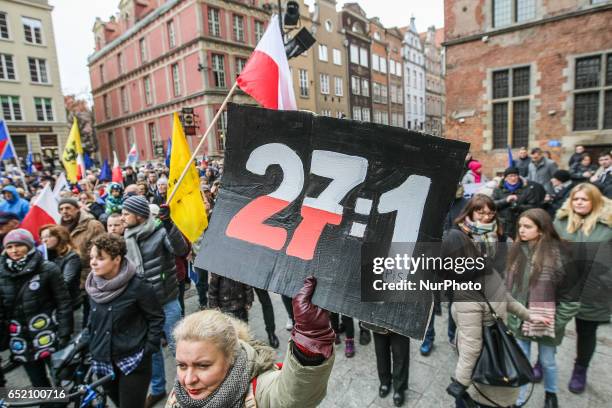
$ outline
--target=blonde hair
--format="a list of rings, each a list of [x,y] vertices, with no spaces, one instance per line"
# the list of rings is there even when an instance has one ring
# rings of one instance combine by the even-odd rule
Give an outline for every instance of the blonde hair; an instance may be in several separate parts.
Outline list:
[[[239,340],[250,342],[251,338],[247,325],[243,322],[216,310],[204,310],[187,316],[182,320],[178,324],[173,331],[173,335],[176,343],[180,341],[211,342],[222,352],[230,364],[233,365],[235,360],[236,354],[239,349]]]
[[[606,208],[611,208],[610,200],[603,196],[597,187],[589,183],[581,183],[572,188],[569,196],[557,213],[557,218],[568,218],[566,230],[571,235],[580,229],[588,237],[597,224],[598,220],[605,215]],[[572,208],[572,202],[576,193],[583,191],[591,202],[592,206],[591,212],[585,217],[575,213]]]

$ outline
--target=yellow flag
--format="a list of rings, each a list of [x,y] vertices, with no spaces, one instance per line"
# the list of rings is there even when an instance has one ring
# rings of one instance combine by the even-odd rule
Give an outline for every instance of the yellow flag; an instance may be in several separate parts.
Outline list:
[[[76,183],[78,178],[77,174],[79,170],[79,165],[78,160],[80,155],[82,157],[83,152],[77,120],[75,115],[71,130],[62,156],[62,160],[65,170],[67,179],[72,183]]]
[[[200,189],[199,174],[193,162],[170,203],[171,218],[177,227],[191,242],[195,242],[201,235],[208,225],[208,221],[206,213],[206,209]],[[184,132],[177,113],[174,114],[172,137],[172,145],[170,163],[170,170],[168,188],[168,194],[171,194],[180,176],[191,156],[191,153]]]

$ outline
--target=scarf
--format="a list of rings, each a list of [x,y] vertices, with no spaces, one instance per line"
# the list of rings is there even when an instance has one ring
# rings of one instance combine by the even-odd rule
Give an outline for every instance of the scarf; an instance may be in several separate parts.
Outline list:
[[[240,347],[235,363],[230,369],[225,379],[217,389],[205,399],[201,400],[195,400],[191,398],[186,390],[182,387],[177,379],[175,382],[174,388],[177,400],[181,408],[243,408],[245,398],[250,385],[251,374],[249,367],[247,355],[245,349]]]
[[[157,225],[153,217],[149,217],[149,219],[140,225],[126,229],[124,236],[126,242],[127,252],[126,258],[129,259],[136,268],[136,273],[139,277],[144,275],[144,268],[142,256],[138,242],[139,242],[141,238],[149,236],[156,229]]]
[[[498,241],[497,226],[497,222],[495,221],[488,223],[474,222],[468,216],[462,222],[458,224],[462,231],[471,237],[472,241],[478,246],[482,254],[492,258],[495,256],[496,250],[496,245]]]
[[[9,270],[13,273],[19,273],[23,271],[25,267],[33,256],[36,250],[35,248],[32,248],[24,257],[18,260],[13,260],[7,256],[6,259],[6,265]]]
[[[482,175],[477,173],[472,170],[471,171],[471,172],[474,177],[475,184],[476,183],[480,183],[481,181]]]
[[[106,279],[96,276],[93,272],[88,275],[85,284],[85,289],[88,294],[96,303],[103,304],[108,303],[122,294],[127,287],[129,282],[133,277],[136,274],[134,266],[126,259],[124,259],[121,264],[119,273],[113,279]]]
[[[520,180],[515,184],[511,184],[504,180],[503,184],[506,189],[510,192],[513,193],[522,187],[523,183],[522,184],[522,180],[518,179]]]

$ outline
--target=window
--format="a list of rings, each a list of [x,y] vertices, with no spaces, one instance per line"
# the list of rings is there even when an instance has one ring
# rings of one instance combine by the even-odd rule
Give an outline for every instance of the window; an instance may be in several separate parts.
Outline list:
[[[361,94],[360,89],[360,81],[359,77],[355,76],[351,76],[351,91],[353,95],[359,95]]]
[[[51,98],[41,98],[35,97],[34,100],[36,115],[38,121],[54,121],[53,115],[52,102]]]
[[[575,67],[574,100],[574,130],[585,130],[612,129],[612,53],[599,55],[580,58],[576,59]]]
[[[350,59],[351,63],[358,64],[359,64],[359,48],[357,45],[353,44],[351,44],[350,47]]]
[[[139,49],[141,60],[142,63],[146,62],[148,58],[147,54],[145,38],[141,38],[139,41]]]
[[[236,74],[239,75],[241,75],[240,74],[246,65],[247,61],[247,59],[243,58],[236,58]]]
[[[124,64],[123,59],[123,55],[121,52],[117,54],[117,61],[118,73],[121,74],[124,72]]]
[[[181,87],[180,80],[179,67],[178,63],[174,63],[176,64],[171,65],[172,80],[174,96],[179,96],[181,93]]]
[[[220,88],[225,88],[226,86],[225,74],[224,55],[212,54],[212,65],[213,75],[215,87]]]
[[[102,84],[105,82],[104,69],[104,65],[102,64],[99,65],[99,70],[100,80]],[[30,64],[30,69],[32,73],[31,63]]]
[[[536,13],[536,0],[493,0],[492,4],[493,6],[493,27],[500,27],[533,19]]]
[[[360,65],[365,66],[363,67],[368,67],[368,50],[364,48],[360,48],[359,50],[360,52],[360,56],[359,61]]]
[[[220,37],[220,14],[218,9],[208,7],[208,25],[209,35],[217,37]]]
[[[328,50],[326,45],[319,44],[318,48],[319,54],[319,60],[327,62],[328,60]]]
[[[368,122],[371,120],[370,113],[370,109],[368,108],[362,108],[362,121],[367,122]]]
[[[387,71],[387,63],[386,58],[382,57],[380,59],[380,72],[382,73],[386,73]]]
[[[340,50],[336,49],[333,49],[333,63],[336,65],[342,65],[342,59]]]
[[[308,92],[308,74],[307,70],[301,69],[299,69],[299,80],[300,92],[300,96],[304,97],[308,97],[309,93]]]
[[[386,104],[388,101],[388,89],[386,85],[381,85],[380,88],[380,93],[381,103]]]
[[[22,24],[24,29],[24,33],[25,41],[29,43],[42,45],[42,24],[40,20],[30,18],[26,17],[22,17]]]
[[[176,45],[176,37],[175,28],[173,20],[169,20],[167,23],[167,28],[168,38],[169,48],[174,48]]]
[[[389,92],[390,102],[393,103],[397,103],[397,90],[396,86],[392,85],[391,84],[389,88]]]
[[[234,40],[239,42],[243,42],[245,41],[244,36],[244,17],[239,15],[234,15],[233,18],[233,26]]]
[[[389,59],[389,73],[395,75],[396,68],[395,61],[391,59]]]
[[[335,95],[338,96],[343,96],[343,78],[341,77],[337,77],[337,75],[334,79],[335,87]]]
[[[362,96],[368,97],[370,96],[369,81],[366,79],[362,79],[362,85],[361,89],[362,93],[361,92]]]
[[[20,102],[19,96],[14,96],[0,95],[0,103],[2,107],[2,113],[4,120],[19,121],[23,120],[22,112]]]
[[[515,147],[528,145],[529,139],[529,106],[530,84],[530,67],[521,67],[517,68],[495,71],[492,75],[492,92],[493,102],[492,106],[493,122],[493,149],[504,148],[508,145]]]
[[[145,102],[148,106],[149,105],[153,103],[153,99],[151,87],[151,81],[149,76],[145,76],[143,80],[144,91],[145,95]]]
[[[331,110],[329,110],[323,109],[322,111],[321,109],[321,114],[319,115],[323,116],[326,116],[331,117]]]
[[[6,13],[2,12],[0,12],[0,38],[3,39],[9,39],[9,35],[7,18]]]
[[[321,93],[327,95],[330,93],[329,75],[325,74],[320,74],[320,85]]]
[[[0,54],[0,80],[15,80],[16,78],[15,73],[15,69],[13,60],[13,56],[9,54]]]
[[[151,150],[154,154],[154,146],[159,143],[159,142],[155,125],[154,121],[147,124],[149,138],[151,146]]]
[[[256,20],[255,23],[254,28],[255,26],[255,36],[256,42],[259,42],[263,36],[264,32],[264,26],[263,22]]]
[[[121,104],[123,112],[125,113],[129,112],[129,104],[127,90],[125,86],[122,86],[120,89]]]
[[[352,117],[353,115],[353,120],[361,120],[362,116],[361,115],[361,108],[359,107],[353,107],[353,112]]]
[[[372,70],[379,71],[380,69],[380,58],[378,55],[374,54],[372,54]]]
[[[385,125],[388,125],[389,123],[388,113],[386,112],[381,112],[381,123]]]
[[[106,94],[104,95],[103,96],[103,105],[104,115],[105,119],[109,119],[111,115],[111,109],[109,101],[109,98],[107,94]]]
[[[333,28],[333,24],[332,23],[329,19],[325,21],[325,25],[326,31],[331,32],[332,32]]]
[[[375,82],[374,81],[372,87],[373,101],[379,103],[380,103],[380,84]]]
[[[29,68],[31,81],[35,83],[49,83],[48,78],[46,65],[46,61],[43,59],[28,57]]]

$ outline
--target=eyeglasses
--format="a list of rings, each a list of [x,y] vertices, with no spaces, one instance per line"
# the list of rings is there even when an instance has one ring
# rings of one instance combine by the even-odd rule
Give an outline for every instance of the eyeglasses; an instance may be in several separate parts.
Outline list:
[[[495,216],[496,212],[492,212],[480,210],[476,210],[475,213],[481,216],[491,217]]]

